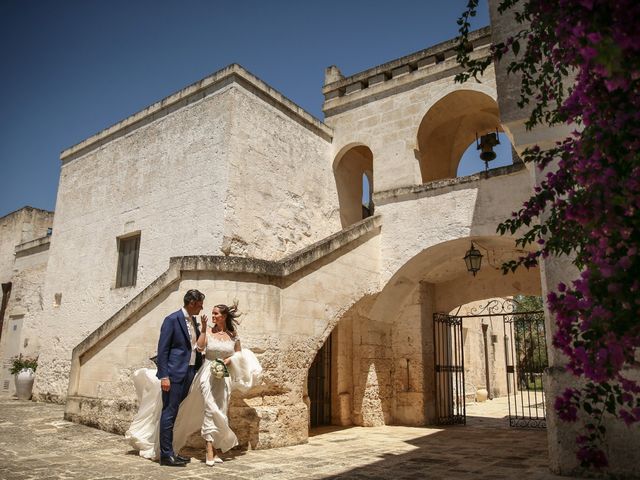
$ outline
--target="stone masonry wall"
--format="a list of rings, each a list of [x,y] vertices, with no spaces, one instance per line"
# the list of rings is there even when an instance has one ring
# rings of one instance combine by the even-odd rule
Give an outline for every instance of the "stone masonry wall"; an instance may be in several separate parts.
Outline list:
[[[330,143],[255,95],[243,88],[236,87],[229,92],[233,98],[232,109],[232,133],[229,146],[229,186],[225,200],[223,254],[277,260],[340,230],[338,203],[330,156]]]
[[[167,115],[80,157],[63,163],[58,192],[57,207],[44,295],[46,308],[38,323],[43,337],[50,339],[47,351],[42,353],[43,366],[36,377],[35,392],[39,398],[62,399],[66,393],[71,349],[167,268],[169,258],[176,255],[217,253],[222,243],[223,212],[227,177],[230,96],[225,89]],[[118,254],[116,237],[140,231],[141,235],[136,287],[115,288]],[[61,306],[52,306],[55,294],[61,294]]]
[[[54,213],[52,212],[31,207],[25,207],[0,218],[0,283],[10,282],[14,272],[15,250],[16,246],[34,239],[45,236],[47,232],[47,228],[52,226]]]
[[[47,254],[45,252],[38,255],[40,261],[21,268],[12,278],[12,291],[5,315],[2,332],[2,340],[0,352],[2,362],[1,381],[2,379],[1,392],[13,394],[15,390],[15,383],[12,376],[9,372],[12,357],[19,354],[27,356],[37,356],[43,348],[47,347],[47,339],[42,336],[34,319],[43,311],[44,301],[42,292],[46,267]]]

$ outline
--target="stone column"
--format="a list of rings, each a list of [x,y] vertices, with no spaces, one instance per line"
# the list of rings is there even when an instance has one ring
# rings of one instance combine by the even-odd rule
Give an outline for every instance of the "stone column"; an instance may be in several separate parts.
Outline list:
[[[435,423],[436,417],[435,375],[434,338],[434,324],[433,320],[435,299],[435,285],[427,282],[420,282],[421,327],[422,337],[423,390],[423,399],[425,424],[431,424]]]

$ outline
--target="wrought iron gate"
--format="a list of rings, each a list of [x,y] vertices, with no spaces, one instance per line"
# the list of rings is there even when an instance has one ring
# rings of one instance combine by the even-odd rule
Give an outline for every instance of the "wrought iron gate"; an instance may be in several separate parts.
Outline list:
[[[509,398],[509,419],[511,427],[519,427],[546,428],[546,416],[543,383],[543,373],[548,364],[545,334],[544,315],[542,311],[528,312],[516,312],[504,315],[505,339],[505,354],[507,377],[507,386]]]
[[[466,315],[449,315],[441,313],[434,314],[434,336],[436,407],[437,424],[466,424],[464,362],[464,344],[462,330],[462,325],[465,318],[484,318],[502,317],[504,328],[504,344],[506,368],[509,417],[509,424],[513,427],[546,427],[544,392],[542,382],[542,375],[548,364],[543,311],[524,311],[521,305],[515,299],[491,300],[485,305],[471,309]],[[486,361],[486,331],[482,330],[485,341],[485,363]]]
[[[310,401],[310,426],[314,427],[331,424],[331,352],[332,336],[331,334],[324,344],[318,352],[309,370],[308,379],[308,393]]]
[[[443,314],[435,313],[434,318],[435,374],[436,396],[436,412],[438,424],[466,424],[466,417],[464,371],[464,357],[462,331],[462,318]]]

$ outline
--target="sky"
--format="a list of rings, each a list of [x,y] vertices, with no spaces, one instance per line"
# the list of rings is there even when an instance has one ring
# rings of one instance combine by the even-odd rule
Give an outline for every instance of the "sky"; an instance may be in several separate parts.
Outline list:
[[[456,20],[468,0],[431,1],[427,0],[326,0],[320,1],[288,0],[0,0],[0,193],[0,217],[27,205],[48,210],[54,210],[60,169],[60,152],[138,111],[232,63],[238,63],[321,121],[322,90],[325,67],[336,64],[346,77],[457,36]],[[483,169],[475,151],[463,159],[459,175]],[[487,0],[483,0],[472,28],[489,25]]]

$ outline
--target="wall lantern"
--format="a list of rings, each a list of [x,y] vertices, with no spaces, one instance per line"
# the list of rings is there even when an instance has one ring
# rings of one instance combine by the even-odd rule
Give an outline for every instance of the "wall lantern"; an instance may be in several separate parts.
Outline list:
[[[478,134],[476,132],[476,142],[477,150],[481,150],[480,157],[485,163],[485,170],[488,170],[488,163],[496,158],[496,153],[492,150],[496,145],[500,144],[497,127],[496,132],[489,133],[478,137]]]
[[[467,251],[464,259],[468,272],[471,272],[475,277],[477,272],[481,269],[481,263],[483,255],[474,246],[472,241],[470,250]]]

